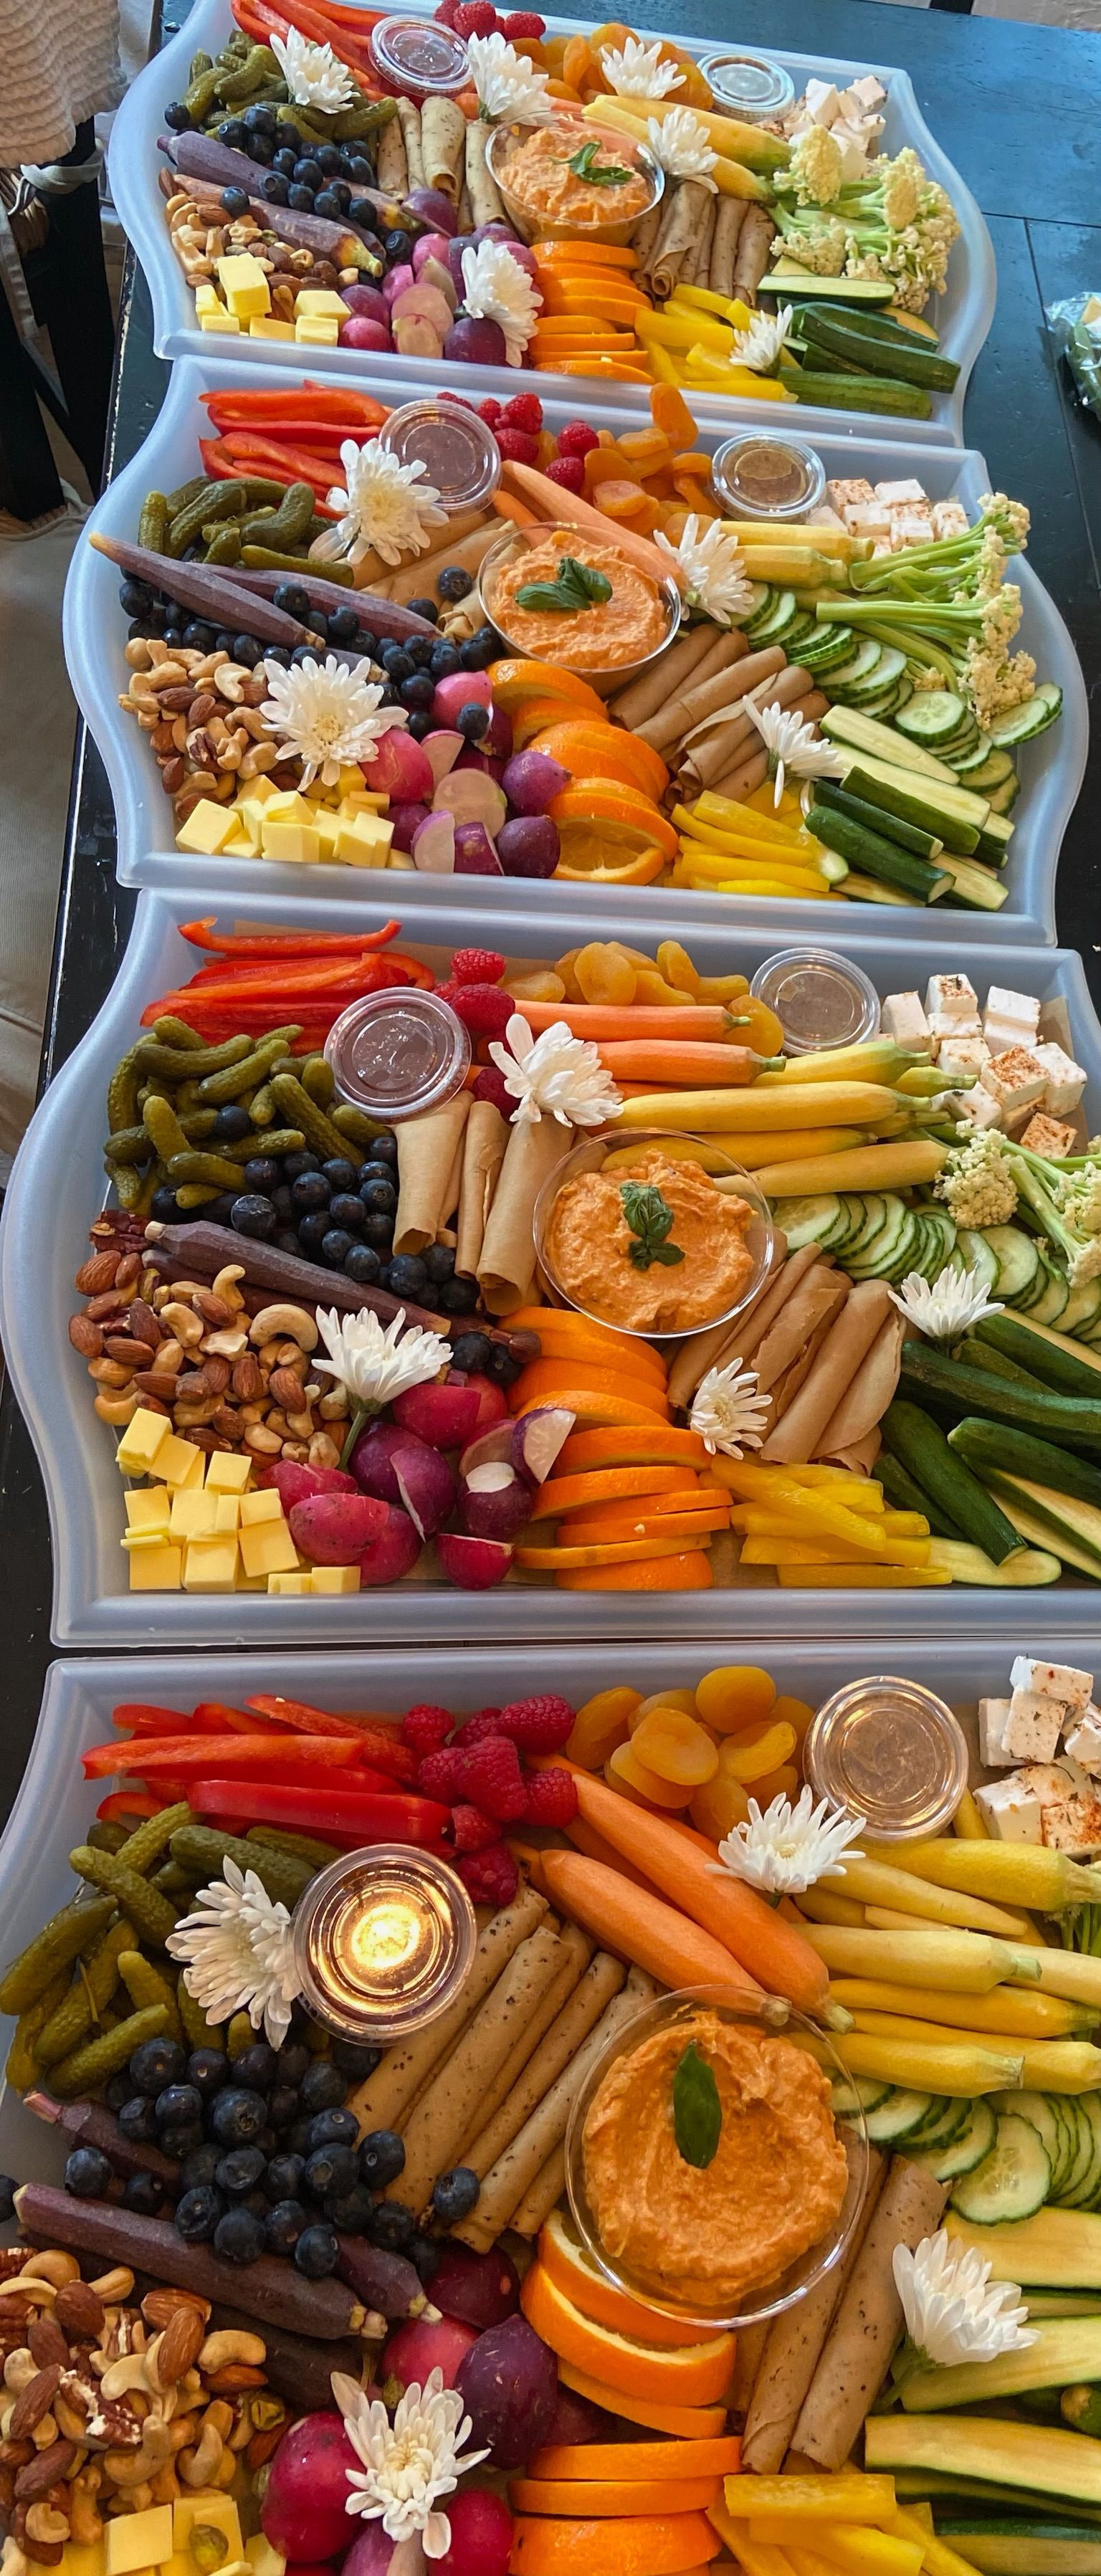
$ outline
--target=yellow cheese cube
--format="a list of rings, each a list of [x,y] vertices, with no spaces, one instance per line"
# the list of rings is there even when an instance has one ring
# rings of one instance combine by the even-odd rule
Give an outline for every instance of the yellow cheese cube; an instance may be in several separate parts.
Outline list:
[[[313,820],[313,805],[296,789],[273,790],[267,800],[267,820],[298,821],[309,826]]]
[[[337,317],[304,315],[297,318],[295,324],[295,340],[300,344],[311,346],[337,347],[339,339],[339,321]]]
[[[132,1532],[153,1533],[168,1538],[171,1497],[165,1485],[155,1485],[129,1489],[124,1496],[128,1530]]]
[[[283,2576],[287,2562],[261,2533],[251,2537],[246,2541],[244,2554],[255,2576]]]
[[[255,316],[268,314],[270,307],[270,291],[267,275],[257,259],[250,253],[224,255],[217,262],[218,275],[229,311],[242,323]]]
[[[236,800],[236,810],[240,813],[250,811],[254,805],[262,808],[281,793],[273,784],[269,777],[262,773],[248,782],[247,787],[240,791]]]
[[[341,828],[340,817],[330,809],[319,807],[316,812],[315,823],[322,862],[335,860],[338,835]]]
[[[131,1591],[179,1590],[181,1585],[182,1551],[178,1545],[163,1543],[156,1548],[140,1548],[129,1552],[129,1587]]]
[[[203,1498],[212,1504],[214,1512],[213,1528],[216,1534],[238,1531],[241,1497],[232,1493],[207,1492]]]
[[[294,341],[294,323],[279,319],[273,315],[252,317],[249,327],[249,337],[271,340]]]
[[[159,1528],[146,1531],[129,1529],[122,1534],[120,1543],[127,1552],[136,1551],[141,1552],[159,1548],[167,1542],[168,1532]]]
[[[190,1490],[202,1485],[205,1454],[197,1445],[174,1433],[170,1433],[157,1453],[157,1474],[172,1491],[185,1488]]]
[[[279,1521],[283,1516],[283,1508],[277,1488],[259,1488],[240,1497],[240,1526],[244,1528],[271,1521]]]
[[[234,1589],[236,1593],[266,1593],[268,1589],[268,1579],[265,1575],[251,1577],[244,1574],[241,1568],[239,1559]]]
[[[389,798],[383,791],[369,791],[361,781],[360,787],[345,792],[340,810],[343,816],[353,819],[366,812],[385,814],[388,808]]]
[[[206,1491],[243,1494],[251,1471],[251,1460],[246,1452],[212,1452],[207,1463]]]
[[[261,848],[261,819],[263,808],[242,801],[232,809],[236,817],[236,826],[232,838],[226,845],[224,854],[258,856]]]
[[[137,1476],[148,1474],[170,1430],[168,1418],[139,1406],[125,1428],[116,1452],[117,1464],[124,1473]]]
[[[386,866],[393,834],[393,825],[376,815],[365,813],[358,817],[340,822],[336,845],[336,857],[341,863],[369,868]]]
[[[298,824],[269,821],[265,816],[261,838],[262,852],[265,858],[309,865],[318,863],[321,856],[321,845],[317,830]]]
[[[171,2509],[173,2521],[173,2543],[176,2551],[187,2551],[191,2533],[196,2522],[224,2534],[229,2545],[229,2559],[239,2558],[244,2555],[238,2509],[235,2501],[223,2492],[201,2491],[176,2499]]]
[[[341,764],[335,793],[338,798],[361,794],[364,787],[364,772],[358,763]]]
[[[216,855],[222,852],[234,829],[234,818],[231,810],[203,796],[177,831],[176,838],[178,848],[201,855]]]
[[[132,2576],[132,2571],[157,2564],[171,2555],[173,2543],[172,2508],[169,2504],[110,2519],[105,2526],[106,2576]]]
[[[348,318],[351,309],[335,289],[302,288],[295,297],[295,316],[321,316],[335,318],[339,321]]]
[[[224,845],[222,854],[231,856],[238,855],[251,857],[257,855],[257,850],[250,834],[244,828],[236,828]]]
[[[302,1570],[297,1572],[275,1573],[265,1578],[267,1592],[271,1595],[305,1595],[312,1591],[310,1572]]]
[[[287,1523],[281,1517],[278,1522],[272,1521],[243,1527],[239,1534],[241,1561],[247,1575],[280,1573],[298,1570],[298,1554]]]
[[[62,2576],[105,2576],[105,2549],[103,2540],[88,2545],[77,2545],[70,2540],[64,2545],[61,2563]]]
[[[311,1571],[310,1588],[312,1594],[343,1595],[358,1593],[361,1581],[359,1566],[329,1566],[315,1565]]]
[[[210,311],[222,310],[216,288],[210,280],[203,280],[195,287],[195,309],[198,316]]]
[[[214,1536],[216,1526],[215,1516],[217,1497],[196,1487],[177,1490],[172,1497],[170,1528],[172,1537],[184,1542]]]
[[[230,1533],[191,1540],[187,1546],[182,1588],[188,1592],[224,1592],[233,1590],[237,1564],[237,1539],[235,1534]]]
[[[213,306],[204,310],[198,317],[201,331],[226,335],[240,335],[242,326],[240,318],[216,302]]]

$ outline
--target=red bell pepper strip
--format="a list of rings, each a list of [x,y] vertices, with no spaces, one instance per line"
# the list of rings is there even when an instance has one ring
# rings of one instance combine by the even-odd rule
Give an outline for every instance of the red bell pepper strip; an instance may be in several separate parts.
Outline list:
[[[293,959],[300,956],[356,954],[362,949],[377,949],[389,944],[401,931],[401,923],[394,919],[377,932],[365,934],[281,933],[251,936],[227,934],[215,938],[211,935],[214,916],[179,925],[181,936],[192,945],[227,959],[260,960]]]
[[[220,1742],[217,1758],[221,1766],[244,1764],[266,1756],[282,1763],[299,1759],[327,1766],[354,1763],[357,1746],[346,1738],[298,1738],[288,1734],[258,1731],[248,1735],[228,1736]],[[210,1767],[212,1757],[208,1739],[182,1736],[142,1745],[138,1756],[143,1773],[165,1771],[182,1772]],[[81,1757],[86,1778],[109,1776],[120,1768],[120,1747],[110,1743],[90,1748]]]
[[[337,1732],[350,1735],[358,1744],[363,1761],[410,1785],[416,1776],[417,1762],[413,1750],[402,1742],[394,1725],[368,1717],[361,1719],[337,1717],[304,1704],[277,1697],[257,1696],[250,1699],[249,1707],[268,1721],[283,1722],[309,1735]]]
[[[216,441],[199,440],[198,445],[207,476],[212,479],[238,480],[251,469],[255,473],[262,469],[265,478],[287,484],[300,481],[309,483],[324,510],[326,492],[333,487],[333,468],[320,459],[270,441],[251,432],[238,431]]]
[[[145,1820],[164,1810],[171,1802],[163,1795],[134,1786],[111,1792],[102,1800],[96,1810],[97,1821],[105,1822],[124,1821],[129,1823]]]
[[[263,1787],[257,1784],[222,1777],[194,1782],[187,1796],[195,1814],[247,1817],[250,1822],[283,1825],[333,1836],[350,1844],[392,1840],[420,1845],[436,1842],[450,1822],[449,1809],[437,1802],[404,1790],[379,1793],[325,1784]]]
[[[182,1711],[141,1703],[119,1703],[112,1712],[112,1724],[118,1728],[140,1737],[178,1736],[184,1723],[194,1727],[195,1718],[187,1719]]]
[[[248,1713],[219,1702],[198,1703],[192,1714],[191,1725],[202,1729],[203,1733],[216,1733],[223,1737],[226,1733],[256,1734],[255,1721]]]
[[[389,407],[368,394],[348,386],[335,387],[307,378],[285,391],[255,388],[221,388],[199,394],[216,429],[228,429],[309,420],[317,424],[354,422],[357,427],[378,427],[387,416]]]
[[[377,96],[382,94],[365,47],[354,44],[345,30],[335,27],[318,12],[303,5],[303,0],[284,0],[282,11],[269,6],[267,0],[247,0],[250,20],[249,32],[260,34],[260,41],[269,32],[284,33],[289,22],[312,42],[330,45],[337,58],[345,63],[367,95]]]

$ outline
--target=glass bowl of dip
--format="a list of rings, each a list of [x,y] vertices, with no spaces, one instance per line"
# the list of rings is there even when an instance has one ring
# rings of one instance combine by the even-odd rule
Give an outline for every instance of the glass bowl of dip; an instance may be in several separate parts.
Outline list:
[[[668,1993],[623,2022],[592,2065],[573,2106],[566,2138],[566,2182],[576,2257],[593,2277],[668,2317],[716,2330],[747,2328],[790,2309],[841,2262],[857,2224],[869,2174],[867,2134],[859,2099],[830,2037],[780,1997],[736,1994],[732,1987]],[[717,2140],[706,2113],[707,2072],[712,2076],[721,2117]],[[739,2073],[750,2078],[751,2109],[737,2112]],[[678,2076],[690,2049],[700,2065]],[[824,2082],[812,2086],[810,2061],[816,2062]]]
[[[538,1263],[556,1299],[596,1322],[641,1339],[673,1342],[737,1317],[760,1290],[776,1258],[776,1234],[766,1198],[751,1175],[711,1141],[661,1130],[614,1130],[584,1140],[556,1166],[543,1184],[535,1205],[533,1223]],[[562,1192],[572,1190],[574,1211],[581,1202],[577,1187],[589,1174],[600,1180],[607,1171],[616,1189],[632,1178],[648,1183],[657,1154],[665,1163],[681,1165],[691,1195],[682,1208],[680,1231],[691,1230],[684,1263],[634,1268],[627,1251],[629,1236],[624,1217],[620,1241],[616,1206],[605,1188],[589,1195],[595,1210],[593,1284],[580,1278],[561,1237],[562,1211],[556,1212]],[[721,1184],[715,1206],[728,1196],[743,1201],[751,1212],[744,1230],[730,1230],[731,1242],[743,1245],[749,1262],[735,1282],[720,1285],[710,1304],[699,1290],[700,1268],[707,1248],[701,1232],[709,1212],[696,1187],[703,1178]],[[666,1308],[654,1306],[651,1320],[628,1320],[616,1309],[617,1281],[622,1272],[625,1295],[639,1282],[670,1293]],[[669,1321],[681,1280],[694,1305],[688,1321]],[[666,1239],[677,1248],[677,1216]]]
[[[577,528],[543,526],[527,532],[508,526],[483,558],[477,577],[477,591],[483,618],[497,629],[510,655],[552,663],[582,675],[593,685],[619,686],[648,668],[674,639],[681,622],[683,599],[675,579],[648,575],[611,541],[591,538]],[[524,609],[516,603],[516,592],[525,585],[555,580],[559,565],[567,556],[603,574],[613,585],[610,600],[566,611]]]
[[[625,246],[637,224],[660,202],[666,184],[663,171],[646,144],[563,111],[544,127],[505,122],[491,128],[485,160],[511,222],[525,241],[571,238]],[[594,184],[569,166],[588,145],[598,147],[589,164],[606,170],[614,166],[630,175],[620,185]]]

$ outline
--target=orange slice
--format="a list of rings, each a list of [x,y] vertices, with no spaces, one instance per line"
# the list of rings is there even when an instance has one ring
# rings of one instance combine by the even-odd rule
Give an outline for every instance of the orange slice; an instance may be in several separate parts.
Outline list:
[[[560,2358],[577,2368],[593,2372],[623,2394],[701,2408],[724,2399],[729,2387],[734,2357],[734,2336],[720,2331],[691,2346],[662,2349],[586,2317],[537,2260],[526,2275],[521,2294],[521,2305],[530,2325]]]
[[[638,1337],[600,1323],[569,1308],[530,1305],[509,1314],[509,1329],[530,1329],[542,1335],[550,1333],[577,1350],[616,1366],[627,1356],[651,1372],[659,1373],[664,1387],[667,1373],[664,1361],[651,1345]]]
[[[555,757],[576,779],[619,775],[606,767],[614,755],[622,772],[622,783],[657,801],[664,794],[670,776],[662,757],[640,738],[606,722],[600,726],[584,717],[574,720],[551,722],[537,747]]]
[[[539,1326],[543,1360],[570,1361],[585,1370],[594,1365],[609,1368],[630,1376],[640,1385],[644,1381],[664,1398],[667,1384],[665,1369],[656,1352],[644,1341],[605,1344],[596,1337],[600,1328],[594,1327],[594,1339],[560,1333],[553,1324]]]
[[[643,1504],[633,1511],[629,1506],[605,1506],[590,1517],[579,1515],[564,1522],[558,1532],[559,1545],[579,1546],[602,1542],[665,1537],[705,1548],[714,1533],[730,1526],[729,1513],[720,1507],[660,1511],[661,1497],[657,1513],[650,1515]]]
[[[654,2311],[611,2283],[598,2270],[577,2238],[568,2215],[556,2209],[542,2227],[537,2253],[547,2275],[589,2319],[664,2347],[679,2348],[710,2340],[710,2329],[687,2324]],[[621,2478],[632,2473],[619,2463],[634,2456],[624,2446],[605,2446],[615,2454],[615,2465],[592,2469],[592,2477]],[[530,2474],[545,2478],[566,2478],[583,2474],[578,2468],[533,2465]],[[698,2461],[694,2474],[701,2476],[722,2474],[716,2463]],[[663,2462],[652,2467],[639,2465],[639,2477],[660,2477],[666,2473]],[[580,2448],[571,2455],[579,2460],[588,2453]],[[544,2460],[568,2455],[547,2451]]]
[[[535,254],[538,269],[560,270],[579,267],[590,268],[596,267],[629,272],[638,266],[638,254],[629,247],[566,239],[541,241],[536,247]]]
[[[726,2409],[724,2405],[698,2406],[683,2405],[673,2401],[644,2399],[613,2388],[610,2384],[577,2367],[559,2356],[559,2380],[568,2388],[621,2419],[675,2438],[689,2440],[710,2439],[722,2436],[726,2428]]]
[[[557,1573],[621,1565],[668,1557],[682,1552],[679,1538],[611,1540],[576,1546],[517,1546],[516,1564],[529,1570]],[[685,1791],[685,1804],[690,1793]]]
[[[566,1475],[623,1466],[686,1464],[708,1470],[711,1462],[701,1436],[687,1428],[660,1424],[636,1425],[609,1421],[607,1427],[572,1432],[555,1462],[560,1479]]]
[[[688,2481],[696,2477],[738,2474],[741,2460],[741,2441],[736,2435],[712,2439],[550,2446],[533,2456],[528,2474],[538,2480],[572,2479],[584,2484],[590,2480],[663,2478]]]
[[[662,1557],[649,1563],[633,1563],[557,1572],[556,1579],[559,1588],[587,1592],[624,1590],[633,1592],[694,1591],[713,1588],[714,1578],[708,1556],[700,1550],[690,1550],[682,1554]]]
[[[649,2479],[593,2480],[583,2483],[566,2480],[544,2481],[525,2478],[512,2481],[509,2492],[511,2506],[516,2513],[585,2518],[605,2517],[614,2518],[640,2514],[669,2515],[693,2511],[705,2512],[721,2498],[721,2479],[714,2476],[689,2480]]]
[[[556,360],[551,370],[544,363],[537,371],[556,371],[566,377],[600,376],[614,381],[647,385],[652,381],[645,365],[631,365],[619,359],[599,358],[575,358]]]
[[[598,1394],[581,1384],[572,1383],[555,1394],[555,1404],[574,1412],[577,1421],[588,1427],[604,1425],[625,1428],[663,1430],[667,1427],[658,1412],[646,1403],[615,1394]],[[523,1414],[541,1407],[548,1399],[541,1397],[524,1404],[519,1410]]]
[[[515,2524],[510,2565],[514,2576],[687,2576],[716,2557],[724,2544],[705,2517],[695,2513],[680,2513],[662,2517],[624,2517],[620,2522],[560,2520],[520,2517]]]
[[[650,1373],[630,1371],[627,1366],[612,1368],[585,1359],[577,1352],[572,1358],[561,1360],[548,1356],[527,1364],[513,1388],[514,1409],[521,1411],[534,1399],[558,1399],[563,1388],[580,1386],[595,1395],[605,1394],[643,1403],[648,1411],[667,1419],[670,1405],[664,1388]]]
[[[683,1491],[683,1470],[676,1466],[613,1469],[587,1475],[550,1479],[538,1491],[533,1501],[532,1522],[556,1518],[563,1512],[608,1501],[646,1497],[653,1506],[667,1494],[678,1495]]]
[[[603,704],[597,694],[585,680],[567,669],[536,660],[504,659],[492,665],[488,673],[495,703],[510,713],[536,699],[547,697],[564,699],[600,724],[606,721]]]
[[[554,874],[557,881],[597,884],[633,885],[652,883],[668,864],[663,851],[652,841],[617,857],[607,844],[594,846],[587,826],[567,826],[563,836],[564,850]],[[609,837],[616,827],[604,826],[603,830]]]
[[[556,823],[573,819],[635,822],[672,861],[679,855],[680,840],[676,829],[650,797],[630,784],[609,785],[606,775],[576,777],[572,786],[561,791],[547,810]]]

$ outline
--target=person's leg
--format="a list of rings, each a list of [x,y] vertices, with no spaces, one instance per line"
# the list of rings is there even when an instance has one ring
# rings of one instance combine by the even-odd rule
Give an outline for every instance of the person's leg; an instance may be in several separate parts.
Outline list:
[[[69,416],[68,436],[84,467],[94,494],[101,489],[108,422],[114,351],[114,325],[103,255],[98,186],[93,179],[88,184],[46,197],[51,224],[51,240],[42,256],[41,282],[34,295],[36,317],[49,331],[54,360]],[[77,128],[75,144],[59,165],[64,168],[86,164],[96,152],[94,124],[90,119]]]
[[[28,523],[64,507],[64,496],[40,408],[33,377],[5,294],[0,287],[0,507],[18,521]]]

